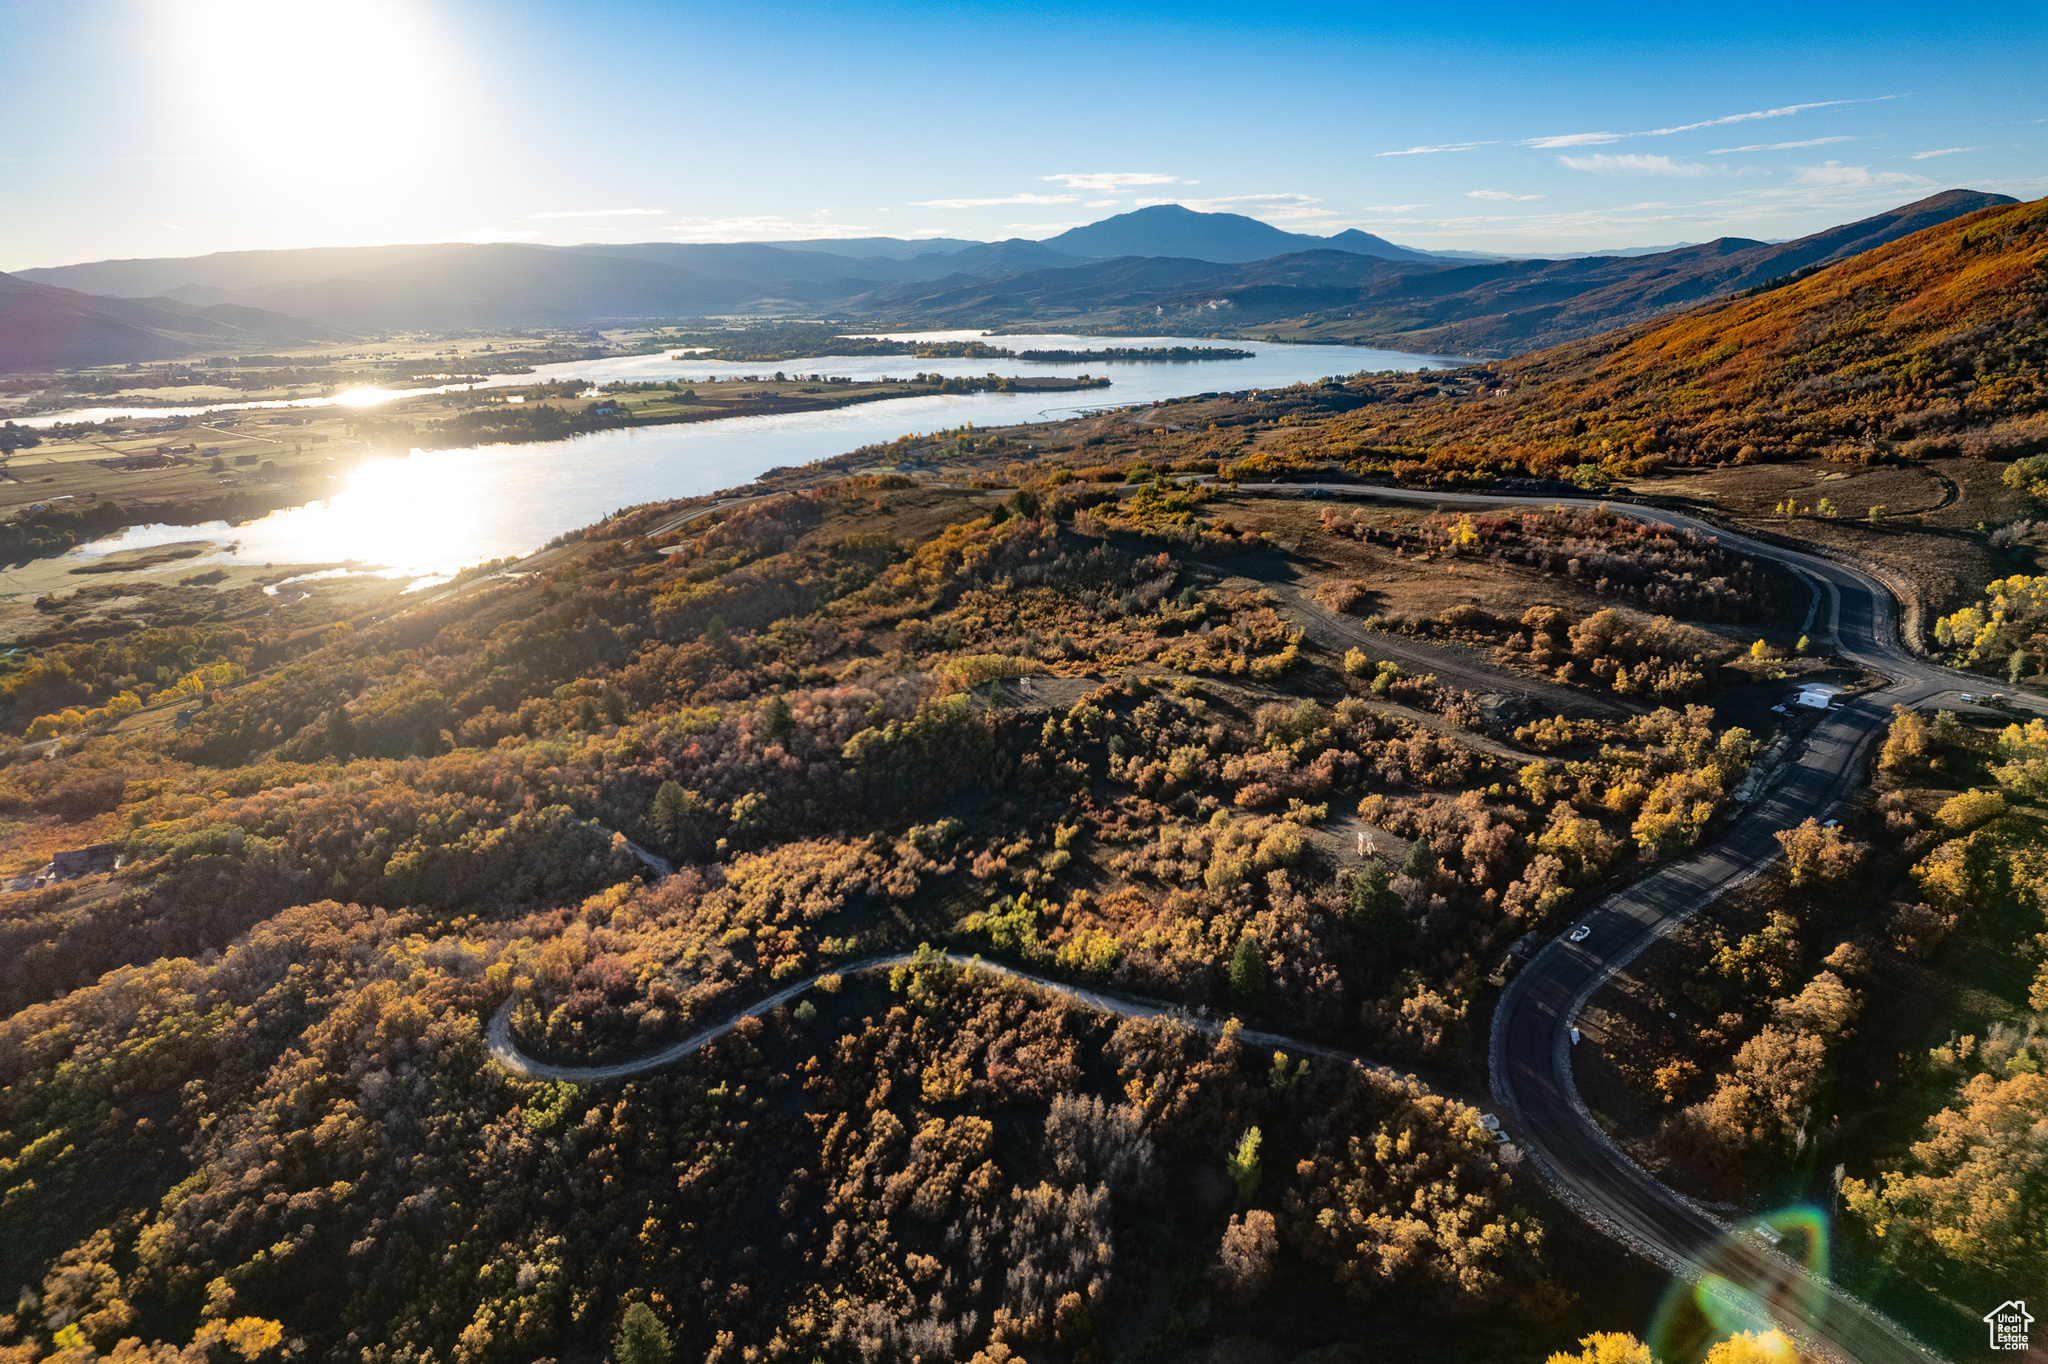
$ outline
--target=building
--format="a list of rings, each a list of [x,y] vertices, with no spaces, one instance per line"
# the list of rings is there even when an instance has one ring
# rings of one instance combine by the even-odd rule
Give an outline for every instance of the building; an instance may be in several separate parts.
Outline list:
[[[61,851],[54,854],[49,867],[49,878],[54,881],[68,880],[91,873],[114,870],[118,860],[118,847],[113,844],[99,844],[80,849]]]
[[[182,462],[178,457],[167,452],[165,446],[153,451],[137,453],[126,456],[119,460],[115,467],[130,471],[174,467]]]

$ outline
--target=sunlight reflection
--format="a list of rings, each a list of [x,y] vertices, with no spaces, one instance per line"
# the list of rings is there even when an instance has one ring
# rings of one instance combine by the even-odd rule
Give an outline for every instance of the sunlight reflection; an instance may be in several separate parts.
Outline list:
[[[1813,1206],[1797,1205],[1772,1212],[1746,1225],[1703,1260],[1731,1269],[1746,1261],[1752,1268],[1737,1279],[1710,1270],[1695,1282],[1675,1281],[1659,1306],[1648,1339],[1659,1360],[1676,1361],[1700,1359],[1712,1344],[1740,1332],[1768,1332],[1778,1328],[1781,1314],[1814,1320],[1824,1313],[1827,1302],[1826,1279],[1830,1265],[1829,1230],[1826,1214]],[[1798,1275],[1768,1252],[1774,1252],[1807,1272]],[[1754,1272],[1759,1250],[1763,1252],[1764,1273]]]
[[[818,411],[739,417],[704,423],[635,427],[543,443],[473,447],[370,460],[333,485],[333,496],[232,527],[141,526],[72,551],[82,557],[182,540],[240,541],[230,557],[242,564],[375,566],[398,576],[446,576],[483,560],[531,552],[557,534],[591,523],[623,507],[734,488],[777,466],[792,466],[887,442],[905,433],[1012,424],[1067,414],[1084,394],[1030,392],[921,395]],[[1255,352],[1251,359],[1195,365],[1101,361],[1079,366],[1114,378],[1102,396],[1118,404],[1141,404],[1186,394],[1204,383],[1219,388],[1265,388],[1320,377],[1336,367],[1417,369],[1435,362],[1426,357],[1365,349],[1235,343]],[[675,361],[659,353],[541,366],[533,374],[492,376],[477,387],[502,387],[576,376],[600,383],[646,379],[700,379],[708,373],[754,372],[765,366]],[[864,377],[912,372],[978,373],[990,368],[987,360],[867,356],[809,359],[791,364]],[[362,387],[326,400],[369,407],[388,399],[388,391]],[[1036,345],[1084,348],[1100,339],[1053,335],[1031,338]],[[1117,338],[1117,344],[1209,344],[1180,338]]]

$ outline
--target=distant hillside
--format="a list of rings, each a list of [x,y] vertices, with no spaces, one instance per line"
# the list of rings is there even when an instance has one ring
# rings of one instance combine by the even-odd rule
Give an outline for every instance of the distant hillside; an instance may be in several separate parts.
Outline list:
[[[218,348],[253,350],[341,338],[343,332],[302,319],[235,305],[200,306],[169,299],[142,300],[100,297],[33,283],[0,273],[0,372],[17,372],[166,359]]]
[[[1130,330],[1273,333],[1285,339],[1350,342],[1434,354],[1506,355],[1582,337],[1826,263],[1987,206],[2016,202],[2005,196],[1953,190],[1873,217],[1781,245],[1731,238],[1650,255],[1461,264],[1381,259],[1321,249],[1211,268],[1182,260],[1175,269],[1132,272],[1114,260],[984,281],[941,280],[928,287],[894,285],[848,302],[851,310],[916,316],[935,323],[1036,322]]]
[[[1088,259],[1124,256],[1173,257],[1220,263],[1253,262],[1304,250],[1334,250],[1389,259],[1427,261],[1430,257],[1352,228],[1332,239],[1288,232],[1256,219],[1229,213],[1204,213],[1168,203],[1144,208],[1070,230],[1049,239],[1043,244],[1066,255]]]
[[[842,254],[756,243],[711,244],[655,243],[584,246],[569,249],[579,253],[647,260],[746,281],[773,292],[795,283],[839,285],[834,297],[879,282],[933,280],[957,274],[982,276],[1007,274],[1032,269],[1081,264],[1081,259],[1023,238],[991,243],[961,243],[951,248],[903,255],[856,258]]]
[[[1129,256],[991,278],[951,277],[933,282],[893,285],[847,300],[847,311],[861,315],[917,317],[932,325],[959,326],[1006,323],[1119,327],[1153,330],[1228,331],[1260,317],[1291,315],[1309,307],[1336,306],[1385,281],[1443,270],[1437,263],[1391,261],[1336,251],[1315,251],[1238,264],[1222,264],[1191,258]]]
[[[958,240],[874,238],[763,243],[596,243],[565,247],[505,244],[488,249],[523,256],[540,276],[567,270],[559,257],[588,255],[637,260],[722,278],[721,285],[698,284],[719,306],[727,306],[733,281],[755,285],[761,298],[842,298],[895,283],[941,280],[956,275],[993,277],[1120,256],[1169,257],[1233,264],[1308,250],[1333,250],[1380,258],[1425,261],[1431,258],[1354,229],[1329,238],[1290,233],[1242,215],[1198,212],[1165,204],[1113,217],[1041,243],[1019,238],[987,243]],[[465,242],[382,247],[225,252],[199,257],[117,260],[17,271],[21,279],[92,293],[124,297],[169,296],[194,303],[238,302],[273,308],[287,292],[344,281],[366,282],[476,271],[479,247]],[[673,298],[675,281],[649,281],[656,297]],[[665,306],[606,314],[618,316],[663,315]]]
[[[1838,260],[1987,207],[2017,203],[2010,196],[1953,190],[1858,221],[1778,245],[1731,237],[1647,255],[1500,262],[1472,265],[1368,289],[1353,301],[1290,319],[1314,336],[1439,353],[1508,355],[1581,337]],[[1177,301],[1161,300],[1170,311]]]
[[[935,243],[831,243],[883,253],[857,258],[820,243],[443,244],[395,247],[221,253],[198,258],[112,261],[19,272],[23,287],[56,286],[69,297],[13,297],[23,329],[6,341],[9,368],[155,360],[257,339],[270,346],[342,332],[582,325],[596,320],[689,318],[715,314],[849,318],[867,325],[1069,327],[1111,332],[1188,332],[1366,344],[1435,354],[1508,355],[1595,334],[1824,264],[2010,199],[1956,190],[1781,245],[1731,238],[1647,255],[1467,263],[1431,258],[1354,230],[1326,238],[1289,233],[1251,218],[1162,205],[1116,216],[1043,242]]]
[[[220,252],[202,256],[112,260],[13,272],[19,279],[101,295],[138,298],[162,295],[185,285],[209,291],[208,301],[221,301],[235,293],[429,263],[470,248],[460,243],[432,243],[396,246]]]
[[[986,243],[954,238],[919,238],[867,237],[787,240],[759,245],[771,245],[777,249],[835,255],[861,260],[876,259],[906,260],[924,254],[949,254]]]
[[[433,262],[393,267],[359,277],[331,279],[274,289],[261,295],[264,305],[357,330],[428,329],[577,324],[596,318],[681,317],[735,309],[749,301],[758,290],[741,280],[656,263],[514,244],[468,246]]]
[[[1980,210],[1873,249],[1790,283],[1496,364],[1471,380],[1477,390],[1371,406],[1303,432],[1301,450],[1332,449],[1427,479],[1478,466],[1547,476],[1592,462],[1621,477],[1655,464],[1743,463],[1819,453],[1850,460],[1958,452],[2010,457],[2048,448],[2048,200]]]
[[[689,317],[715,313],[816,311],[894,283],[1002,275],[1081,262],[1035,242],[1014,239],[995,243],[956,243],[906,256],[856,258],[819,250],[753,243],[712,244],[650,243],[572,247],[450,243],[406,247],[223,253],[207,257],[112,261],[21,272],[22,280],[74,290],[154,293],[161,308],[234,305],[306,317],[349,331],[583,324],[596,319]],[[166,350],[154,342],[123,349],[109,338],[103,362],[163,358]]]

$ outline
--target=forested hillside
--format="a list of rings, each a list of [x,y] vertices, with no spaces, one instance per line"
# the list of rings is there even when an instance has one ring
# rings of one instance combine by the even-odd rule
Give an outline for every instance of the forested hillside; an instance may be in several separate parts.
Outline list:
[[[7,896],[0,919],[0,1168],[10,1228],[0,1262],[28,1291],[0,1326],[10,1359],[293,1353],[347,1359],[597,1357],[641,1303],[685,1358],[1001,1359],[1016,1351],[1181,1348],[1221,1321],[1307,1296],[1310,1333],[1387,1301],[1543,1335],[1568,1311],[1538,1193],[1460,1099],[1476,1009],[1512,946],[1614,870],[1691,846],[1746,769],[1754,744],[1710,707],[1741,642],[1621,602],[1711,623],[1759,615],[1768,588],[1742,560],[1614,517],[1290,517],[1321,553],[1299,561],[1227,518],[1266,514],[1151,487],[1131,496],[1051,470],[1012,496],[930,488],[898,476],[841,478],[646,538],[667,508],[617,517],[512,575],[382,618],[262,617],[212,625],[62,625],[0,681],[7,729],[8,871],[30,871],[59,848],[111,843],[124,865]],[[1437,1077],[1428,1081],[1160,1020],[1118,1020],[1056,993],[927,961],[880,976],[837,967],[925,942],[986,954],[1045,976],[1218,1011]],[[820,971],[815,988],[697,1056],[617,1085],[539,1083],[487,1060],[483,1025],[502,1006],[526,1055],[565,1064],[632,1058]],[[1387,649],[1320,645],[1310,633],[1499,554],[1540,606],[1385,619]],[[1510,688],[1585,678],[1571,719],[1478,697],[1411,660],[1493,639]],[[1599,591],[1557,557],[1587,543],[1604,547]],[[1258,582],[1303,573],[1316,612]]]
[[[1450,1317],[1482,1348],[1536,1355],[1623,1310],[1613,1274],[1482,1119],[1485,1019],[1499,988],[1594,894],[1706,840],[1805,724],[1779,704],[1805,681],[1867,685],[1801,628],[1807,587],[1715,540],[1591,506],[1462,511],[1266,496],[1228,480],[1336,464],[1442,484],[1559,473],[1591,484],[1657,467],[2015,454],[2040,438],[2043,206],[1989,210],[1774,291],[1590,344],[1432,381],[1367,377],[1001,433],[941,432],[770,476],[746,502],[632,508],[530,557],[404,598],[309,581],[303,597],[112,578],[38,604],[39,629],[0,668],[0,943],[0,1273],[25,1287],[0,1324],[4,1363],[217,1360],[984,1361],[1178,1356],[1225,1339],[1274,1334],[1293,1351]],[[1651,1134],[1682,1176],[1753,1190],[1793,1178],[1831,1057],[1899,1091],[1928,1077],[1860,1049],[1861,999],[1980,926],[2039,914],[2008,870],[2011,912],[1973,914],[1986,859],[2033,842],[2032,825],[1917,795],[1859,815],[1907,838],[1912,864],[1869,870],[1839,831],[1791,831],[1788,900],[1750,923],[1734,905],[1708,959],[1652,978],[1681,1037],[1616,1062],[1622,1089],[1682,1116]],[[1966,1116],[2031,1112],[2035,1034],[2012,1030],[1992,1050],[1953,1043],[1933,1105],[1897,1104],[1905,1136],[1858,1147],[1844,1192],[1864,1225],[1911,1232],[1905,1263],[1936,1264],[1968,1217]],[[488,1028],[530,1068],[633,1063],[786,988],[793,995],[696,1052],[624,1077],[545,1081],[491,1054]],[[2036,579],[2018,578],[1943,643],[2026,648]],[[1930,786],[1967,780],[1975,748],[1948,724],[1919,750]],[[2028,794],[2047,734],[2001,738],[1999,781]],[[1867,887],[1883,924],[1824,914],[1806,884]],[[964,967],[929,948],[1004,962],[1040,984]],[[2032,1243],[1967,1263],[2036,1266]],[[1073,990],[1110,990],[1132,1014],[1105,1013]]]
[[[1445,391],[1437,383],[1390,381],[1342,419],[1308,427],[1290,448],[1302,457],[1332,456],[1409,478],[1454,482],[1506,473],[1567,477],[1584,463],[1621,478],[1668,466],[1693,467],[1819,457],[1855,463],[1959,453],[2010,459],[2048,446],[2048,200],[1984,210],[1830,266],[1792,284],[1712,304],[1669,318],[1486,366]]]

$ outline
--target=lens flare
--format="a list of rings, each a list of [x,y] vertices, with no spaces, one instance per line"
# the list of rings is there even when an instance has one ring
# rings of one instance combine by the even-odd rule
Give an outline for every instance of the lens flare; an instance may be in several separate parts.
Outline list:
[[[1712,1345],[1742,1331],[1761,1333],[1779,1329],[1784,1319],[1811,1320],[1823,1314],[1827,1301],[1826,1278],[1829,1267],[1829,1229],[1826,1214],[1816,1207],[1798,1204],[1747,1222],[1698,1259],[1708,1268],[1695,1280],[1673,1282],[1650,1325],[1649,1341],[1657,1358],[1672,1363],[1702,1359]]]

